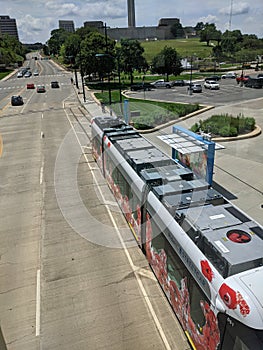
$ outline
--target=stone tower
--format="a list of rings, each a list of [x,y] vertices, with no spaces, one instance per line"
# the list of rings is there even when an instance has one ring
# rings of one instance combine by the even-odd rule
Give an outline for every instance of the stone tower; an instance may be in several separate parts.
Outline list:
[[[135,9],[134,0],[128,0],[128,27],[135,27]]]

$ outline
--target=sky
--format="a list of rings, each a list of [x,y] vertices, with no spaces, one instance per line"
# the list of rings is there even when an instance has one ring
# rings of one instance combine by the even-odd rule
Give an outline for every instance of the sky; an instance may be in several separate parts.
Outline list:
[[[127,27],[128,23],[127,8],[127,0],[12,0],[0,0],[0,15],[6,15],[16,19],[18,29],[19,39],[22,43],[34,43],[38,42],[45,43],[50,38],[50,34],[53,29],[58,29],[58,20],[73,20],[76,28],[82,27],[84,22],[97,20],[102,21],[112,28],[121,27]],[[198,22],[211,23],[215,23],[216,27],[223,32],[226,30],[234,30],[239,29],[242,34],[256,34],[259,38],[263,38],[263,0],[249,0],[245,1],[229,0],[184,0],[180,1],[172,0],[135,0],[135,14],[136,26],[157,26],[160,18],[179,18],[183,27],[188,26],[195,26]]]

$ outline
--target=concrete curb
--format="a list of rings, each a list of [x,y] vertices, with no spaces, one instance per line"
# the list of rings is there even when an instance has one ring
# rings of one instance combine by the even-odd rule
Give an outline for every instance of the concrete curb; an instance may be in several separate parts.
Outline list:
[[[164,124],[157,126],[154,128],[147,130],[141,130],[137,129],[138,132],[142,134],[146,134],[154,132],[175,124],[176,122],[180,122],[190,118],[192,117],[203,113],[216,107],[214,106],[199,105],[204,107],[203,108],[199,110],[182,117],[179,118],[175,120],[172,120]],[[213,141],[218,142],[223,142],[236,141],[255,137],[261,134],[262,130],[261,129],[258,125],[256,125],[254,130],[248,134],[240,135],[236,137],[218,137],[212,138]],[[95,102],[100,106],[100,102],[99,101],[96,97],[94,93],[94,91],[92,91],[86,87],[90,93]],[[130,97],[125,95],[125,91],[124,90],[123,96],[126,97]],[[143,99],[134,97],[136,98],[135,99],[144,101],[143,100]],[[163,102],[170,102],[168,101],[158,100],[158,101]],[[153,100],[149,99],[148,101],[152,101],[156,102],[157,100]],[[173,103],[175,102],[171,102],[169,103]]]

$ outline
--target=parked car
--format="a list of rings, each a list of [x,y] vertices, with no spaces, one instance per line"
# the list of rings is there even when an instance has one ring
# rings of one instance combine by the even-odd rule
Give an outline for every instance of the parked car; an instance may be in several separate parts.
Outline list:
[[[32,75],[31,71],[27,70],[27,71],[24,75],[24,77],[31,77]]]
[[[33,74],[34,76],[38,76],[39,74],[38,70],[35,70]]]
[[[173,81],[172,82],[172,86],[185,86],[186,84],[187,83],[183,80],[175,80]]]
[[[221,78],[224,79],[230,79],[228,78],[232,79],[236,79],[236,73],[234,72],[229,72],[227,73],[222,75]]]
[[[23,105],[24,104],[23,99],[20,95],[16,96],[12,96],[11,99],[11,104],[12,106],[16,106]]]
[[[45,86],[43,85],[37,85],[37,91],[38,93],[42,93],[46,92]]]
[[[173,86],[173,82],[164,81],[164,79],[159,79],[161,80],[158,80],[154,82],[153,82],[150,84],[156,88],[171,88]]]
[[[261,73],[260,72],[257,76],[257,78],[263,78],[263,74]]]
[[[222,78],[218,75],[211,75],[213,76],[207,77],[206,76],[205,81],[218,81]]]
[[[263,87],[263,78],[251,78],[251,77],[246,81],[244,83],[245,87],[255,88],[260,89]]]
[[[204,82],[204,86],[206,89],[215,90],[219,90],[220,88],[219,83],[215,81],[211,80],[208,81],[208,80]]]
[[[27,89],[34,89],[35,87],[34,83],[27,83],[26,87],[27,85]]]
[[[51,88],[59,88],[60,87],[58,82],[57,81],[53,81],[52,83],[51,81]]]
[[[23,76],[23,72],[21,71],[20,70],[17,74],[17,78],[22,78]]]
[[[241,76],[237,76],[236,79],[237,83],[239,84],[240,82],[244,82],[243,83],[247,81],[250,77],[249,75],[243,75],[243,77],[241,73]]]
[[[201,93],[202,91],[202,85],[198,83],[190,83],[188,87],[188,91],[192,90],[192,92],[196,92]]]
[[[132,85],[131,85],[130,89],[132,90],[130,91],[137,91],[141,90],[148,91],[152,90],[155,87],[153,86],[149,83],[137,83]]]

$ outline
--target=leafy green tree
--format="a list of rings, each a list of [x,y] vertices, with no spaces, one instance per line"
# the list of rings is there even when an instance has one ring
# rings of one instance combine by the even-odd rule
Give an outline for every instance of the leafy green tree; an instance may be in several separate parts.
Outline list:
[[[159,74],[166,75],[166,79],[168,82],[170,74],[179,75],[183,70],[183,68],[181,64],[181,59],[177,52],[174,48],[166,46],[165,46],[163,50],[153,58],[152,63],[152,71]]]
[[[66,31],[67,30],[60,28],[62,29],[55,29],[51,31],[51,36],[47,43],[49,50],[50,54],[57,55],[59,54],[62,44],[64,44],[68,36],[72,34]]]
[[[60,49],[60,53],[63,58],[63,60],[65,63],[69,63],[73,64],[75,63],[75,59],[79,51],[81,39],[79,35],[75,33],[71,33],[66,39],[64,43],[62,45]]]
[[[145,58],[143,57],[144,49],[138,40],[126,39],[122,39],[120,43],[119,55],[122,69],[124,72],[130,75],[130,81],[132,85],[133,83],[133,72],[135,69],[139,71],[144,71],[147,67],[147,63]]]
[[[3,35],[0,39],[0,63],[6,65],[6,66],[19,62],[23,62],[24,59],[27,51],[25,46],[21,43],[13,36],[7,35]]]
[[[211,24],[207,23],[203,26],[205,27],[200,31],[200,42],[206,42],[208,47],[209,45],[211,40],[214,40],[218,42],[219,43],[221,39],[221,35],[222,35],[221,31],[217,30],[215,24],[213,23]]]
[[[233,54],[241,49],[241,44],[243,39],[242,36],[241,32],[239,30],[231,31],[226,30],[222,35],[221,45],[222,51],[229,54]]]
[[[171,32],[175,38],[179,38],[184,37],[184,30],[180,22],[179,21],[175,23],[171,26]]]
[[[263,48],[263,42],[258,39],[256,35],[249,35],[245,34],[247,35],[243,35],[242,48],[250,50],[258,49],[259,48]]]
[[[194,28],[198,35],[199,35],[202,30],[204,29],[205,25],[203,22],[198,22]]]
[[[111,40],[107,37],[107,46],[105,36],[95,31],[93,31],[86,35],[85,39],[81,41],[79,51],[76,57],[76,62],[82,71],[84,75],[88,75],[91,79],[92,74],[97,73],[99,74],[100,78],[102,78],[106,75],[110,74],[114,66],[113,55],[113,49],[115,45],[115,41]]]

